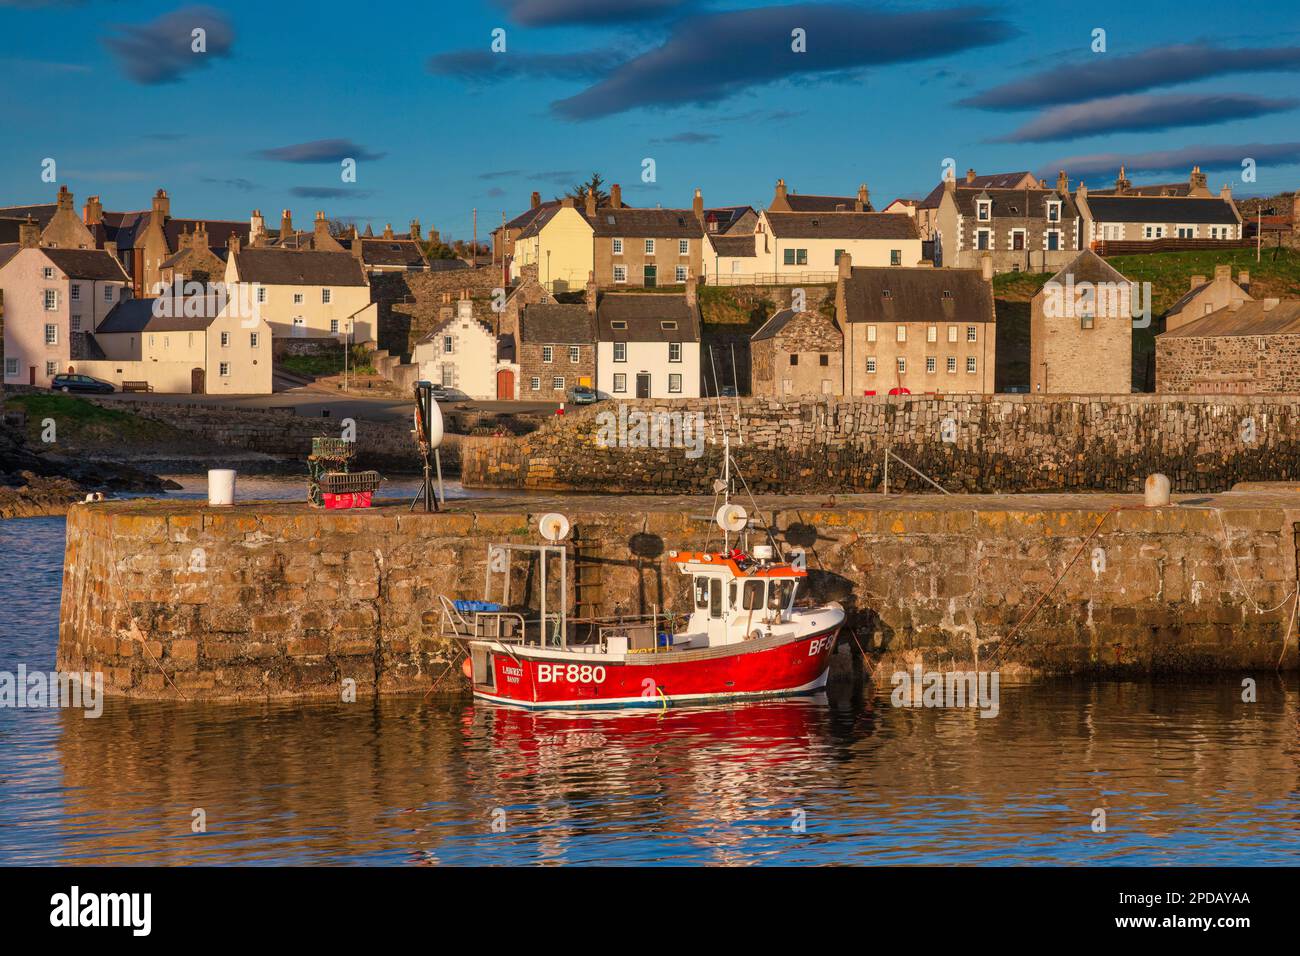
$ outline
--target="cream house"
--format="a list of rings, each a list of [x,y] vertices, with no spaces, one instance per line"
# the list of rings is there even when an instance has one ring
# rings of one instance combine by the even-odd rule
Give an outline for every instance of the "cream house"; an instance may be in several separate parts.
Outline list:
[[[727,276],[750,276],[763,281],[836,281],[840,255],[847,252],[860,267],[891,266],[916,266],[921,260],[921,242],[913,215],[864,212],[784,212],[765,210],[760,217],[753,237],[754,253],[751,257],[735,243],[713,244],[715,254],[710,275],[725,283]]]
[[[228,292],[233,301],[247,303],[257,315],[268,323],[274,338],[336,338],[353,342],[374,341],[377,333],[377,305],[371,302],[369,285],[360,261],[349,252],[323,251],[257,247],[243,248],[235,241],[228,258],[225,279]]]
[[[88,358],[71,362],[75,372],[103,379],[120,388],[124,382],[144,382],[155,392],[240,395],[272,393],[271,329],[265,321],[246,317],[215,294],[207,294],[188,299],[170,298],[125,299],[98,326],[87,349]]]
[[[576,206],[572,198],[566,198],[561,204],[547,209],[535,216],[514,241],[514,256],[511,263],[511,281],[519,280],[525,267],[535,266],[538,281],[548,290],[554,292],[576,291],[584,289],[589,276],[594,268],[593,226]]]
[[[511,399],[517,398],[518,365],[514,362],[513,335],[497,336],[486,322],[473,316],[472,303],[466,300],[458,303],[457,313],[442,320],[414,347],[412,360],[419,368],[420,377],[476,400]]]

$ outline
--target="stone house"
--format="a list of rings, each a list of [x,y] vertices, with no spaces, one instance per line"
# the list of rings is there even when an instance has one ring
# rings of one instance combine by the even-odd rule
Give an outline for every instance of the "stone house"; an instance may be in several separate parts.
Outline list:
[[[1197,165],[1193,167],[1186,182],[1154,184],[1134,186],[1127,176],[1125,167],[1121,164],[1114,186],[1091,191],[1091,195],[1119,195],[1175,197],[1214,198],[1214,193],[1208,188],[1208,178]]]
[[[518,370],[518,397],[523,400],[565,400],[568,390],[577,385],[594,387],[596,376],[595,324],[597,299],[594,283],[589,282],[584,303],[537,302],[520,308],[516,351]]]
[[[209,236],[209,245],[217,255],[224,256],[232,236],[243,242],[247,242],[250,225],[243,221],[203,220],[173,218],[170,213],[170,198],[165,190],[159,188],[152,199],[151,210],[146,213],[109,213],[100,211],[97,196],[86,207],[86,217],[95,221],[86,225],[101,229],[104,236],[103,247],[108,248],[109,241],[131,278],[135,297],[143,297],[156,291],[162,279],[162,267],[181,247],[182,235],[194,234],[201,222]]]
[[[636,209],[623,206],[597,209],[592,201],[588,201],[586,217],[592,228],[595,277],[601,287],[655,287],[685,285],[688,279],[701,275],[704,254],[706,219],[701,191],[696,189],[692,209]]]
[[[1300,300],[1267,299],[1250,301],[1236,300],[1225,307],[1156,336],[1156,390],[1161,393],[1190,394],[1300,393]]]
[[[991,270],[919,267],[855,267],[849,254],[840,257],[835,312],[837,325],[844,331],[844,395],[883,395],[900,390],[909,393],[993,393],[996,362],[996,332]]]
[[[1236,301],[1252,301],[1253,297],[1249,293],[1250,279],[1248,271],[1241,271],[1236,281],[1231,278],[1231,265],[1216,265],[1214,278],[1208,281],[1205,275],[1195,275],[1191,277],[1189,290],[1165,313],[1165,331],[1172,331],[1194,320],[1224,308]]]
[[[1129,280],[1091,250],[1084,250],[1047,282],[1031,301],[1030,386],[1033,394],[1066,393],[1128,395],[1132,390],[1132,289]]]
[[[684,295],[656,293],[608,292],[600,295],[596,316],[597,364],[597,391],[603,395],[615,398],[691,398],[700,396],[701,366],[700,351],[702,323],[697,298],[697,279],[687,283]]]
[[[23,222],[18,243],[0,245],[0,315],[3,319],[4,384],[49,386],[51,378],[67,370],[70,359],[85,356],[87,337],[129,291],[129,279],[118,261],[105,250],[41,246],[41,229],[35,219]]]
[[[419,220],[412,219],[407,234],[395,235],[390,224],[379,237],[366,237],[358,235],[354,225],[351,236],[340,241],[340,247],[346,249],[357,257],[368,276],[392,272],[418,272],[427,271],[432,267],[424,251]],[[431,236],[435,230],[430,229]]]
[[[929,243],[934,240],[934,227],[947,182],[951,181],[966,188],[1020,190],[1046,188],[1046,184],[1037,179],[1027,171],[977,175],[973,168],[968,169],[963,180],[958,184],[955,178],[941,180],[926,197],[916,203],[917,226],[923,242]]]
[[[1225,185],[1218,196],[1193,193],[1182,195],[1147,194],[1134,191],[1091,193],[1082,182],[1074,194],[1075,201],[1083,221],[1083,243],[1090,247],[1100,242],[1150,243],[1156,249],[1163,239],[1239,241],[1242,237],[1242,218],[1234,203],[1230,187]]]
[[[776,312],[751,338],[751,389],[753,395],[776,398],[801,395],[840,395],[844,384],[843,365],[843,334],[834,319],[820,312],[786,309]]]
[[[996,273],[1009,271],[1048,272],[1057,270],[1075,257],[1080,248],[1082,221],[1062,173],[1056,189],[979,187],[962,185],[950,180],[946,182],[931,229],[935,265],[979,269],[987,255]]]
[[[206,285],[224,281],[226,265],[225,260],[211,249],[205,223],[199,222],[192,233],[183,231],[179,237],[177,251],[163,262],[160,268],[160,282],[165,287],[170,287],[177,282],[197,282]]]
[[[778,179],[773,198],[767,207],[770,212],[795,212],[818,213],[845,212],[870,212],[874,211],[869,199],[869,191],[864,183],[860,185],[855,195],[849,196],[836,196],[793,193],[789,191],[784,179]]]

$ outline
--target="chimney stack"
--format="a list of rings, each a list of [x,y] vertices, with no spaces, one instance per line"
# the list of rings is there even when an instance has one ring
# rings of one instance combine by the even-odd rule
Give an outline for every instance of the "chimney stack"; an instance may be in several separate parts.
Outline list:
[[[1199,166],[1194,166],[1189,176],[1189,185],[1193,194],[1199,191],[1208,191],[1208,180],[1206,175],[1201,170]]]
[[[689,272],[685,284],[685,301],[689,308],[694,309],[698,301],[698,278]]]
[[[19,248],[38,248],[40,244],[41,229],[38,223],[29,215],[25,221],[19,225]]]
[[[1231,265],[1229,264],[1215,265],[1215,280],[1231,280]]]
[[[410,238],[415,241],[421,241],[421,225],[418,219],[413,218],[410,222]]]
[[[89,197],[83,210],[83,222],[88,226],[93,226],[102,222],[102,206],[100,196]]]
[[[1056,184],[1056,190],[1063,195],[1069,193],[1069,180],[1065,170],[1059,170]]]
[[[163,219],[170,218],[170,202],[168,194],[165,190],[160,188],[156,192],[152,202],[152,209],[153,213]]]
[[[860,184],[858,188],[857,197],[855,208],[858,212],[868,211],[870,205],[869,196],[869,190],[865,184]]]
[[[947,193],[955,194],[956,186],[956,182],[955,177],[945,176],[943,181],[944,191]]]
[[[383,232],[380,238],[390,240],[395,238],[392,228],[391,223],[387,223]]]
[[[598,287],[595,277],[594,270],[589,272],[589,278],[586,286],[585,301],[589,315],[593,316],[596,314],[598,301]]]
[[[536,209],[541,205],[540,194],[538,191],[531,192],[530,209]]]
[[[1193,275],[1190,279],[1189,291],[1194,291],[1206,283],[1207,279],[1206,275]]]
[[[840,279],[847,279],[851,278],[852,261],[851,255],[847,250],[840,253],[838,264],[838,275]]]
[[[1131,186],[1131,182],[1127,177],[1125,168],[1122,164],[1115,182],[1115,194],[1122,194],[1128,190]]]
[[[282,209],[282,218],[279,238],[282,246],[287,240],[293,233],[293,229],[291,213],[289,209]]]
[[[57,198],[57,208],[60,210],[73,211],[73,196],[66,186],[60,186]]]
[[[968,168],[966,175],[966,182],[968,185],[973,184],[976,177],[976,171],[972,168]]]
[[[241,249],[241,241],[238,233],[232,232],[227,241],[227,246],[228,254],[232,256],[237,255]]]
[[[264,239],[266,232],[264,218],[259,209],[255,209],[250,217],[250,244],[255,246],[260,244]]]
[[[700,223],[702,227],[704,223],[704,207],[701,189],[697,187],[694,192],[692,207],[695,217]]]
[[[777,208],[783,209],[788,206],[787,199],[787,189],[783,178],[778,178],[776,185],[774,199],[772,205]]]
[[[585,213],[588,218],[595,218],[597,209],[597,200],[594,191],[588,190],[585,199]]]
[[[1231,201],[1232,197],[1232,186],[1226,182],[1222,187],[1219,195],[1222,200],[1227,201]]]
[[[981,266],[982,276],[985,281],[991,282],[994,274],[994,269],[992,257],[988,255],[984,255],[981,259]]]
[[[621,185],[615,182],[610,189],[610,205],[612,208],[619,209],[623,207],[621,196]]]
[[[576,204],[574,198],[571,196],[565,196],[563,199],[561,204],[563,208],[576,208]]]
[[[328,241],[332,238],[330,231],[328,222],[323,211],[317,211],[315,217],[313,228],[314,236],[317,241],[314,246],[317,250],[322,248],[321,241],[323,240],[327,247],[332,244]]]

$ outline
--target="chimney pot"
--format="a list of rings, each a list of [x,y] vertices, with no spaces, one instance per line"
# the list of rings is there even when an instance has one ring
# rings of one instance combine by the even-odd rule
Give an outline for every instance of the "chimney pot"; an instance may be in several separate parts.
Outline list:
[[[585,212],[588,217],[593,218],[596,216],[597,206],[597,199],[594,191],[589,190],[586,195],[585,200]]]
[[[621,185],[616,183],[611,186],[610,193],[610,203],[611,207],[617,209],[622,208],[621,189]]]
[[[846,251],[840,253],[838,264],[838,274],[840,279],[847,279],[851,278],[852,262],[851,254]]]
[[[38,223],[29,215],[25,221],[19,225],[19,248],[38,248],[40,244],[41,230]]]
[[[967,184],[973,183],[976,177],[976,171],[972,168],[968,168],[966,175],[966,180]]]

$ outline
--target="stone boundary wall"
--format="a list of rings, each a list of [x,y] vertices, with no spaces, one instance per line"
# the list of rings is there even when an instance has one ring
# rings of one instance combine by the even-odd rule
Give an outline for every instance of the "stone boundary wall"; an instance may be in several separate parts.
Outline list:
[[[1300,495],[1229,494],[1207,505],[1144,509],[1127,499],[1090,504],[1081,495],[1013,507],[994,497],[937,505],[786,501],[760,512],[780,543],[806,549],[811,596],[844,603],[852,632],[842,637],[887,663],[920,657],[939,666],[971,661],[978,640],[984,665],[994,662],[992,639],[1007,636],[1045,592],[1051,595],[996,663],[1051,673],[1152,674],[1276,667],[1292,605],[1263,614],[1251,609],[1246,594],[1262,609],[1282,604],[1296,583],[1296,522],[1300,520]],[[69,511],[57,667],[103,672],[108,693],[151,698],[244,698],[338,694],[349,677],[361,691],[427,691],[458,655],[436,634],[438,598],[481,598],[486,550],[490,542],[537,543],[536,518],[557,502],[486,502],[439,514],[408,513],[404,502],[360,512],[326,512],[278,502],[211,510],[196,504],[134,501],[73,506]],[[688,581],[670,564],[668,549],[706,546],[706,530],[690,516],[695,502],[667,498],[648,511],[615,499],[595,499],[565,509],[599,569],[601,614],[687,609]],[[438,694],[463,694],[464,682],[454,670],[439,686]],[[1282,666],[1297,667],[1297,643],[1292,640]],[[1070,563],[1087,540],[1087,554]]]
[[[88,398],[105,408],[123,410],[164,423],[214,444],[267,454],[302,459],[304,471],[313,436],[340,436],[342,417],[302,417],[290,408],[237,408],[199,403],[182,403],[141,400]],[[411,424],[406,421],[375,421],[356,418],[357,468],[397,469],[412,474],[419,470],[418,450],[411,436]],[[442,446],[444,474],[459,472],[459,435],[447,435]]]
[[[467,486],[647,493],[708,493],[720,470],[723,425],[732,439],[733,455],[752,491],[784,494],[837,493],[881,490],[886,448],[952,492],[1139,491],[1149,473],[1164,472],[1178,492],[1223,491],[1240,481],[1300,479],[1300,405],[1297,396],[1202,396],[1156,395],[1102,396],[957,395],[790,401],[755,399],[604,402],[548,419],[540,430],[522,438],[471,437],[464,442],[462,478]],[[703,415],[706,441],[698,458],[681,447],[649,447],[629,428],[625,444],[601,444],[601,412],[617,421],[620,411]],[[895,461],[890,467],[890,491],[931,492],[933,488]]]

